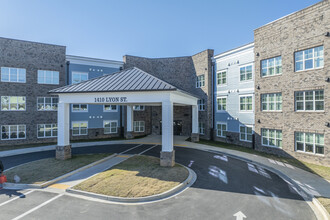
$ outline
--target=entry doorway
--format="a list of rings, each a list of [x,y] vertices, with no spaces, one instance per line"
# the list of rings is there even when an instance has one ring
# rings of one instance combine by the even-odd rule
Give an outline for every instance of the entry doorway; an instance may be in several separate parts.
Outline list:
[[[183,125],[182,127],[183,123],[182,120],[174,120],[173,123],[173,135],[182,135],[182,129]],[[160,121],[160,135],[162,135],[162,121]]]

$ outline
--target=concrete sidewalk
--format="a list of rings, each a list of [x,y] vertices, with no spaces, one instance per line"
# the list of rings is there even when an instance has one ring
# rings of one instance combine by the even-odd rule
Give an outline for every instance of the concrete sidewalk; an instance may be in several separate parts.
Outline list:
[[[311,195],[316,196],[320,196],[330,198],[330,182],[316,175],[293,166],[289,164],[283,163],[279,161],[273,160],[260,156],[256,155],[233,150],[194,143],[185,141],[187,137],[181,136],[174,136],[174,145],[176,146],[193,148],[194,149],[214,151],[221,153],[229,154],[259,163],[272,168],[278,170],[293,180],[303,189]],[[144,138],[129,140],[111,141],[89,142],[77,143],[73,143],[72,146],[73,148],[78,147],[82,147],[103,145],[124,144],[138,144],[156,144],[161,145],[161,135],[150,135]],[[32,148],[20,149],[0,152],[0,157],[36,152],[51,150],[55,150],[55,145],[48,146],[38,147]]]

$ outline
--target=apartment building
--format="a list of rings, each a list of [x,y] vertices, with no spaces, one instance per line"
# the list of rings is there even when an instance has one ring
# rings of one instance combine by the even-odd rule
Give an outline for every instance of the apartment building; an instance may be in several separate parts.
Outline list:
[[[254,121],[254,44],[251,43],[240,47],[217,55],[213,57],[214,65],[214,129],[214,140],[235,144],[248,147],[253,147],[254,137],[253,139]]]
[[[254,45],[255,49],[255,121],[256,149],[263,151],[301,159],[307,161],[330,165],[330,124],[330,36],[330,3],[326,0],[262,26],[254,31],[255,39]]]
[[[58,100],[56,96],[51,96],[47,93],[50,90],[65,85],[65,63],[66,47],[62,46],[31,42],[4,38],[0,38],[0,70],[1,76],[0,85],[1,107],[0,116],[1,136],[0,145],[24,144],[29,143],[41,143],[45,142],[56,141],[57,131],[57,104]]]
[[[70,116],[71,140],[106,138],[117,137],[121,135],[123,130],[121,125],[122,121],[121,106],[117,105],[74,104],[69,107],[71,107]],[[67,84],[77,84],[84,81],[120,71],[123,67],[123,62],[78,56],[66,55],[66,70]]]

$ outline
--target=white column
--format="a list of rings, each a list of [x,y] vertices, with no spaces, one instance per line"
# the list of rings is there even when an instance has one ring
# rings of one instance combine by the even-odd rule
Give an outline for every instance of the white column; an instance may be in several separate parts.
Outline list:
[[[192,132],[193,134],[197,134],[199,133],[198,128],[198,107],[197,105],[193,105],[192,108]]]
[[[58,146],[66,146],[70,145],[70,116],[69,118],[70,112],[69,113],[70,108],[70,104],[68,103],[63,103],[59,102],[58,105],[58,136],[57,141]]]
[[[172,152],[173,150],[173,102],[169,101],[165,101],[163,102],[162,103],[162,152]]]
[[[132,132],[133,130],[133,126],[134,114],[133,107],[132,105],[128,105],[127,108],[127,119],[126,117],[127,123],[127,132]]]

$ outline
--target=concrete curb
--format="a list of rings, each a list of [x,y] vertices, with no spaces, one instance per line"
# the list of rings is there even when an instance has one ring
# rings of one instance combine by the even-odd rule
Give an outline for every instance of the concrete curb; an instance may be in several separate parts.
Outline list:
[[[270,171],[274,173],[280,177],[285,181],[290,184],[293,189],[305,200],[312,209],[317,218],[317,219],[321,219],[330,220],[330,216],[326,209],[323,206],[313,195],[311,195],[300,187],[297,183],[285,174],[282,172],[274,168],[252,160],[250,159],[239,156],[224,152],[220,150],[212,149],[204,149],[201,147],[189,147],[189,146],[185,148],[187,148],[201,150],[206,152],[219,153],[220,153],[229,157],[247,162],[261,167]],[[314,206],[311,205],[313,204]]]
[[[66,189],[66,192],[80,195],[99,199],[118,203],[130,203],[130,204],[134,203],[136,204],[150,202],[154,202],[171,197],[175,195],[176,195],[184,190],[189,187],[196,181],[197,177],[196,173],[191,169],[187,167],[182,165],[184,167],[188,170],[189,174],[186,180],[184,181],[174,188],[167,191],[163,193],[151,196],[145,197],[133,198],[129,198],[117,197],[109,196],[78,190],[72,189],[72,187]]]
[[[94,162],[72,171],[68,173],[54,179],[41,184],[28,184],[10,183],[4,183],[3,188],[6,189],[13,189],[18,190],[31,188],[34,189],[41,189],[53,184],[61,180],[73,175],[77,173],[85,170],[91,167],[101,163],[116,156],[117,156],[116,152],[115,154],[113,154],[100,160]]]

